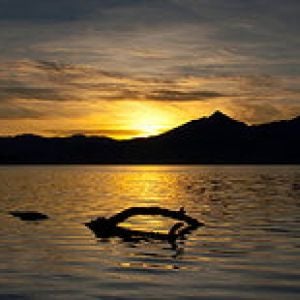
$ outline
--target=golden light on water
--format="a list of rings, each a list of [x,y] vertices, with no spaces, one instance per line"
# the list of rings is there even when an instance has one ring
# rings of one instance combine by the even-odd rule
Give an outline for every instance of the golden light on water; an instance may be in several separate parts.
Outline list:
[[[114,205],[114,210],[111,214],[122,210],[125,208],[140,206],[146,207],[151,206],[156,206],[165,207],[170,209],[177,210],[182,206],[185,206],[186,200],[184,196],[186,192],[185,188],[184,179],[179,177],[173,176],[174,167],[149,165],[145,166],[129,166],[116,167],[114,179],[108,185],[114,190],[118,190],[127,195],[127,197],[123,199],[116,199],[115,203],[109,203]],[[175,222],[174,220],[159,216],[140,215],[129,218],[120,225],[135,230],[152,231],[164,233],[167,233]],[[179,171],[182,167],[177,167]]]

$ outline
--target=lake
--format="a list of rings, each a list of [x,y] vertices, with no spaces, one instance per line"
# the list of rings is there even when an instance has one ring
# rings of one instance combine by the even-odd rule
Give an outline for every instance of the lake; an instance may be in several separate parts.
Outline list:
[[[0,299],[203,299],[295,299],[300,297],[300,166],[1,166],[0,174]],[[183,240],[177,240],[176,248],[165,241],[154,240],[138,241],[125,241],[120,238],[97,239],[84,223],[98,216],[110,216],[130,206],[159,206],[177,210],[183,206],[188,214],[206,224],[194,231]],[[166,232],[172,224],[163,217],[142,216],[129,219],[124,226],[146,230]],[[49,215],[49,220],[38,222],[25,222],[8,214],[11,210],[35,210]]]

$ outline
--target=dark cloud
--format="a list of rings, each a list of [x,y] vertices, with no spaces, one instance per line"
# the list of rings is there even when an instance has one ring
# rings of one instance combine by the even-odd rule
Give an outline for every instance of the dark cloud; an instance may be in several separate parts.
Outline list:
[[[37,60],[35,64],[37,68],[39,68],[46,71],[50,71],[59,72],[57,73],[63,72],[66,70],[73,69],[73,67],[69,64],[53,61]]]
[[[222,94],[217,92],[211,91],[205,91],[201,90],[195,91],[188,91],[168,90],[157,90],[152,92],[146,97],[151,100],[166,101],[198,101],[205,100],[213,98],[223,97],[226,96]]]
[[[220,97],[225,96],[221,93],[216,91],[196,90],[192,86],[191,88],[181,87],[177,81],[177,77],[170,80],[155,78],[136,78],[126,74],[107,72],[95,68],[79,65],[79,66],[49,61],[28,61],[18,63],[10,67],[10,75],[6,78],[4,73],[0,81],[0,100],[4,101],[21,99],[25,100],[58,101],[86,101],[105,100],[118,101],[122,100],[165,101],[195,101]]]
[[[284,1],[278,0],[253,0],[249,1],[239,0],[196,0],[150,0],[48,0],[0,0],[0,19],[13,20],[22,20],[36,21],[43,20],[64,21],[88,19],[92,16],[102,17],[105,21],[107,16],[116,18],[110,21],[116,21],[117,17],[122,16],[124,23],[128,23],[129,18],[134,14],[136,18],[130,20],[130,23],[139,22],[142,20],[147,23],[152,20],[155,24],[158,20],[170,22],[183,20],[191,22],[216,22],[228,24],[233,24],[228,21],[245,21],[243,22],[236,22],[237,25],[242,24],[239,28],[244,28],[245,22],[253,19],[262,17],[267,18],[281,19],[289,24],[298,24],[296,16],[300,8],[299,0],[288,0]],[[143,11],[143,14],[136,14]]]
[[[6,87],[1,89],[0,94],[0,99],[8,100],[11,99],[22,99],[33,100],[54,101],[60,101],[75,100],[73,96],[69,95],[69,96],[62,90],[53,88],[33,87],[28,86],[26,87],[17,86],[13,87]]]
[[[30,21],[45,20],[67,21],[74,20],[81,18],[88,15],[90,13],[97,7],[97,1],[89,0],[81,1],[83,0],[25,0],[0,0],[0,19],[9,20],[26,20]]]
[[[273,73],[279,74],[300,74],[299,62],[300,56],[299,25],[300,4],[299,0],[253,0],[249,1],[239,0],[130,0],[0,0],[0,41],[0,54],[4,57],[41,59],[45,61],[55,59],[66,62],[97,64],[107,71],[134,72],[147,75],[155,73],[165,75],[172,72],[197,75],[226,74]],[[48,68],[60,68],[60,65],[52,65]]]
[[[51,61],[27,61],[29,60],[6,65],[6,69],[2,71],[0,79],[0,101],[19,100],[64,101],[88,101],[85,96],[89,91],[93,99],[108,100],[120,100],[129,97],[135,98],[137,94],[129,89],[128,83],[120,82],[130,79],[125,75],[109,72],[86,66],[78,65],[73,65]]]
[[[183,12],[176,8],[179,6],[174,1],[166,0],[154,0],[150,1],[146,0],[25,0],[0,0],[0,20],[24,20],[36,22],[45,21],[74,21],[86,19],[93,17],[101,17],[104,21],[108,21],[108,17],[115,17],[114,21],[119,24],[118,17],[122,16],[124,23],[129,25],[133,22],[139,23],[142,21],[145,23],[157,21],[172,20],[174,16],[181,17]],[[135,13],[135,21],[128,19]],[[136,14],[138,12],[143,12],[143,14]]]
[[[135,101],[187,102],[209,100],[222,97],[237,98],[243,101],[254,101],[258,98],[272,99],[285,98],[294,99],[299,97],[299,77],[285,77],[266,75],[213,76],[208,77],[202,76],[184,76],[180,74],[169,77],[135,77],[125,73],[110,72],[86,65],[67,64],[54,61],[27,61],[15,63],[6,67],[7,72],[0,70],[0,101],[11,101],[15,100],[61,102],[75,101],[84,103],[107,100],[112,101],[130,100]]]
[[[46,115],[42,112],[33,108],[29,108],[23,107],[19,105],[16,103],[1,103],[0,108],[0,120],[6,120],[7,122],[13,120],[36,119],[34,120],[36,120]]]

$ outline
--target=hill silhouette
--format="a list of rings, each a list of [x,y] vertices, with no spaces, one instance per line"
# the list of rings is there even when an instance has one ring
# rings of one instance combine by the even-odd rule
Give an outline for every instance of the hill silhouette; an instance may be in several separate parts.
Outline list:
[[[299,136],[300,128],[300,116],[290,120],[278,121],[266,124],[249,126],[242,122],[233,119],[218,111],[210,116],[194,120],[157,136],[120,141],[104,137],[90,137],[79,135],[61,138],[57,137],[47,138],[35,135],[23,135],[12,137],[0,137],[0,164],[118,164],[149,163],[190,164],[194,163],[201,164],[249,164],[253,163],[260,164],[266,163],[271,164],[289,164],[300,163],[300,140]]]

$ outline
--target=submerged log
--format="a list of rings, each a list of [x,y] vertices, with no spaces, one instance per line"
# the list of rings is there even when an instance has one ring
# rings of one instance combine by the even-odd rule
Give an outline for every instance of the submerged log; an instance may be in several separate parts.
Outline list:
[[[49,217],[45,214],[39,212],[33,211],[12,211],[8,213],[13,216],[19,218],[24,221],[39,221],[48,219]]]
[[[171,210],[159,207],[131,207],[116,214],[109,218],[99,217],[84,224],[99,238],[105,238],[114,236],[118,236],[124,239],[129,239],[133,237],[153,238],[163,240],[174,240],[187,234],[199,227],[205,225],[196,219],[191,217],[186,214],[183,208],[178,211]],[[134,216],[138,216],[139,215],[153,215],[162,216],[184,222],[176,223],[167,234],[155,232],[150,232],[138,230],[133,230],[117,225]]]
[[[181,208],[179,211],[175,211],[164,208],[158,207],[132,207],[127,209],[126,209],[119,213],[109,218],[110,222],[117,225],[119,223],[123,222],[130,217],[140,215],[156,215],[170,218],[181,221],[185,221],[188,224],[192,226],[198,226],[202,224],[197,220],[189,216],[185,213],[184,209]]]

